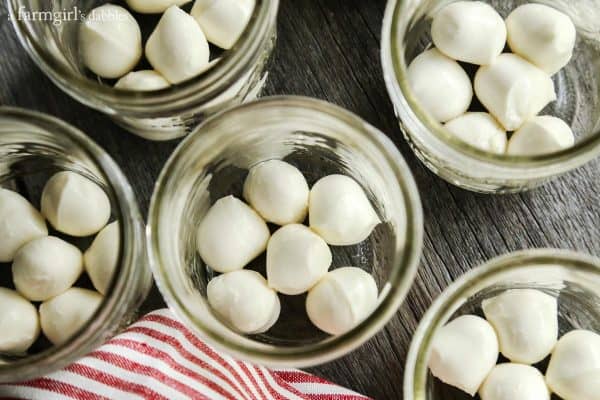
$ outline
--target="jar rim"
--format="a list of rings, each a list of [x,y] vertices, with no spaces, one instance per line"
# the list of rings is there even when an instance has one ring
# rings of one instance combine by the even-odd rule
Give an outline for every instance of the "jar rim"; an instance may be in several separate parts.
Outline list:
[[[383,327],[395,313],[400,306],[414,281],[421,255],[423,230],[423,221],[421,204],[416,184],[408,167],[397,149],[390,140],[381,132],[350,112],[325,101],[299,96],[275,96],[248,103],[223,111],[207,120],[193,132],[179,145],[165,165],[158,179],[150,204],[147,227],[147,243],[150,261],[157,285],[166,301],[177,316],[204,339],[216,347],[241,359],[270,366],[305,367],[316,365],[339,357],[354,349],[369,339]],[[202,131],[207,127],[239,111],[259,113],[261,109],[270,109],[278,107],[292,108],[297,111],[328,116],[351,126],[356,133],[364,136],[372,142],[386,159],[393,170],[405,203],[407,237],[400,249],[396,250],[390,280],[389,290],[373,313],[358,326],[349,332],[311,345],[288,347],[271,345],[258,348],[248,348],[219,335],[193,316],[179,299],[163,266],[164,262],[160,249],[160,240],[157,225],[161,211],[161,202],[167,182],[180,159],[185,156],[186,149],[191,149],[190,143],[198,140],[209,141],[211,137],[219,137],[219,131]],[[379,288],[382,293],[387,288]],[[253,341],[258,346],[263,345]]]
[[[427,133],[431,134],[444,145],[469,158],[506,168],[518,169],[525,168],[541,168],[564,163],[568,163],[574,166],[581,165],[600,153],[600,131],[595,132],[591,135],[575,143],[572,147],[553,153],[527,156],[498,154],[491,153],[477,148],[452,135],[439,123],[432,118],[420,105],[413,94],[407,80],[407,68],[403,53],[397,41],[401,18],[408,18],[412,13],[424,0],[413,1],[401,0],[388,0],[383,21],[381,45],[381,60],[384,73],[384,78],[389,95],[395,107],[407,106],[412,121],[422,126]]]
[[[425,390],[427,381],[429,351],[435,332],[445,324],[455,311],[457,305],[469,298],[469,294],[478,284],[492,279],[496,276],[505,274],[529,267],[556,266],[578,272],[583,272],[596,275],[600,278],[600,258],[570,250],[550,248],[541,248],[537,249],[527,249],[509,253],[494,258],[472,269],[458,278],[445,289],[435,300],[422,318],[413,336],[409,349],[405,366],[404,379],[404,397],[408,400],[428,400]]]
[[[260,59],[263,47],[270,39],[270,35],[276,24],[279,0],[257,0],[251,17],[243,33],[231,49],[226,51],[216,65],[191,79],[164,89],[142,92],[124,89],[116,89],[74,72],[53,56],[43,43],[38,40],[29,20],[18,18],[20,9],[26,7],[25,0],[9,0],[9,14],[20,42],[34,61],[55,84],[84,104],[107,113],[124,112],[142,116],[152,113],[152,117],[158,117],[185,108],[191,101],[208,102],[226,90],[232,83],[238,80]],[[159,107],[161,110],[152,109],[148,107]]]
[[[43,113],[15,107],[0,106],[0,124],[4,118],[16,121],[22,121],[24,125],[19,125],[19,130],[25,129],[25,124],[32,127],[31,133],[40,135],[40,131],[33,128],[47,126],[52,127],[52,131],[42,129],[45,134],[64,137],[83,150],[110,186],[118,208],[120,234],[123,239],[119,254],[120,270],[119,279],[114,279],[104,298],[102,305],[96,312],[94,317],[66,342],[62,344],[5,365],[0,364],[0,382],[9,383],[18,380],[26,380],[56,371],[84,356],[106,340],[107,332],[111,333],[120,324],[121,320],[130,309],[123,305],[131,303],[133,298],[140,295],[133,289],[140,286],[140,277],[137,270],[140,257],[144,256],[142,219],[133,190],[126,178],[114,160],[97,144],[75,127],[59,119]],[[151,278],[148,273],[145,279],[144,295],[150,290]]]

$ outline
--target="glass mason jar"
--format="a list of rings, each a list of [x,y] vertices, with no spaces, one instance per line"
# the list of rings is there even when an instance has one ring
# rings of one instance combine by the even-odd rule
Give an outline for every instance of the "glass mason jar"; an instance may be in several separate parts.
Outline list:
[[[90,74],[83,64],[78,45],[79,25],[83,17],[94,8],[108,2],[104,0],[52,0],[7,0],[11,20],[24,47],[43,72],[63,90],[82,103],[107,114],[117,123],[133,133],[151,140],[167,140],[183,136],[209,115],[235,104],[254,99],[259,95],[267,77],[267,62],[275,44],[276,36],[276,22],[279,0],[257,0],[253,14],[243,34],[233,48],[223,53],[214,66],[195,78],[162,90],[144,92],[116,89]],[[157,20],[145,15],[141,24],[142,32],[152,31]]]
[[[430,33],[432,15],[450,1],[446,0],[424,1],[389,0],[384,18],[382,36],[382,60],[385,82],[404,135],[416,154],[427,167],[439,176],[451,183],[469,190],[491,193],[518,192],[538,186],[557,176],[582,165],[600,153],[600,76],[599,71],[600,53],[599,38],[600,28],[597,22],[600,17],[600,8],[591,6],[588,0],[565,1],[559,0],[541,1],[569,15],[577,27],[577,39],[573,58],[567,66],[553,76],[558,99],[545,108],[540,114],[560,117],[570,125],[576,137],[576,144],[569,149],[545,155],[525,156],[494,155],[471,146],[451,135],[420,106],[409,85],[407,77],[407,67],[416,56],[432,45]],[[487,0],[504,18],[516,7],[527,2],[520,0]]]
[[[0,107],[0,187],[17,191],[26,197],[37,207],[42,189],[47,179],[56,172],[66,170],[81,174],[99,184],[106,192],[111,200],[113,219],[120,221],[121,246],[118,266],[110,288],[106,293],[103,303],[94,316],[81,330],[63,345],[53,346],[46,342],[35,342],[28,355],[12,356],[0,355],[0,383],[21,381],[50,373],[68,365],[95,349],[134,318],[136,310],[148,293],[152,282],[151,272],[146,264],[144,225],[131,187],[122,172],[108,154],[81,132],[68,124],[46,115],[14,108]],[[2,265],[0,277],[4,282],[10,279],[10,265]],[[91,238],[78,238],[81,243],[67,240],[86,247]]]
[[[422,244],[422,211],[416,186],[408,167],[393,143],[383,134],[353,114],[329,103],[307,98],[290,96],[267,98],[230,109],[206,121],[181,143],[163,169],[154,191],[150,207],[147,236],[152,268],[156,281],[168,305],[187,326],[213,345],[239,358],[264,365],[303,367],[325,362],[348,353],[377,333],[398,309],[414,279],[420,257]],[[312,325],[305,313],[305,295],[280,297],[282,305],[279,320],[267,333],[255,335],[241,335],[232,330],[213,313],[206,299],[206,285],[215,273],[203,263],[196,250],[196,229],[212,203],[224,196],[232,194],[242,199],[242,186],[249,169],[256,164],[269,159],[281,159],[294,165],[303,173],[310,185],[323,176],[336,173],[352,176],[363,188],[382,221],[368,239],[354,246],[332,247],[333,267],[356,266],[372,274],[380,292],[378,305],[371,315],[351,331],[341,336],[329,336]],[[265,258],[260,256],[247,267],[264,273]]]
[[[469,395],[451,387],[434,378],[428,369],[432,341],[439,329],[449,321],[463,314],[472,314],[481,315],[481,302],[506,290],[531,288],[540,290],[558,299],[559,337],[574,329],[585,329],[600,332],[600,259],[571,251],[552,249],[534,249],[521,251],[498,257],[460,277],[437,298],[421,321],[414,335],[407,358],[404,379],[404,399],[409,400],[428,400],[473,399]]]

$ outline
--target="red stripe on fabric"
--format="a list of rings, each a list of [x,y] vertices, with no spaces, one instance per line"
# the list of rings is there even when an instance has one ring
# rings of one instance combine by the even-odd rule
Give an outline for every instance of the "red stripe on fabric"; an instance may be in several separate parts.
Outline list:
[[[90,354],[90,356],[138,374],[144,375],[170,387],[191,398],[196,399],[210,400],[207,396],[199,392],[189,386],[171,378],[156,368],[146,366],[119,355],[101,350],[99,350]]]
[[[212,359],[214,360],[230,372],[234,377],[243,387],[249,395],[252,392],[245,382],[235,369],[233,369],[230,363],[226,361],[223,357],[199,339],[193,334],[181,323],[171,318],[155,314],[149,314],[141,320],[144,321],[149,321],[158,323],[181,332],[187,340]],[[240,365],[237,362],[236,365]]]
[[[288,391],[292,393],[301,398],[306,399],[306,395],[295,388],[290,384],[276,375],[273,371],[267,370],[267,371],[276,383],[278,385]]]
[[[275,399],[280,400],[285,400],[286,398],[283,394],[273,388],[264,375],[261,369],[259,368],[255,368],[255,370],[265,385],[265,386],[269,392]]]
[[[262,396],[261,398],[265,400],[267,400],[267,398],[265,394],[260,387],[258,383],[248,369],[248,367],[245,363],[241,362],[237,362],[237,364],[251,381],[255,388],[257,392],[258,393]]]
[[[151,328],[136,326],[127,330],[130,332],[139,333],[148,336],[166,343],[177,350],[178,353],[187,360],[198,365],[229,384],[234,390],[244,398],[248,399],[248,394],[243,393],[238,387],[232,380],[220,371],[205,361],[197,357],[183,347],[179,340],[174,337],[167,334]],[[224,366],[229,372],[233,371],[230,367]]]
[[[55,393],[78,400],[110,400],[106,397],[100,396],[96,394],[67,383],[49,378],[39,378],[30,381],[14,384],[14,386],[19,386],[40,389]]]
[[[301,371],[273,371],[272,373],[281,379],[289,383],[314,383],[327,384],[331,385],[332,383],[320,377]]]
[[[178,363],[166,352],[150,345],[132,340],[124,339],[116,339],[110,344],[121,346],[126,348],[162,361],[164,362],[177,372],[199,382],[213,391],[228,399],[235,399],[235,397],[228,391],[224,389],[211,380]]]
[[[303,396],[308,396],[308,400],[370,400],[370,398],[359,395],[339,394],[306,394]]]
[[[317,376],[300,371],[273,371],[272,375],[277,382],[281,384],[285,384],[287,389],[301,397],[308,398],[315,400],[364,400],[370,398],[360,395],[334,395],[312,394],[305,394],[292,387],[291,383],[319,383],[336,387],[337,385]],[[141,321],[149,321],[158,323],[179,331],[183,333],[186,339],[233,374],[248,392],[249,395],[251,392],[245,382],[234,368],[233,370],[228,362],[220,355],[193,334],[179,321],[167,316],[152,313],[145,316]],[[247,365],[242,362],[233,361],[244,373],[249,379],[258,393],[266,400],[266,397],[253,376],[249,371]]]
[[[219,371],[209,365],[209,364],[187,352],[175,338],[159,331],[150,328],[137,326],[128,330],[128,332],[133,332],[145,335],[170,345],[177,350],[177,352],[189,361],[200,366],[212,374],[227,382],[232,388],[244,398],[247,397],[242,393],[236,389],[232,382]],[[198,380],[205,381],[207,386],[216,391],[229,398],[235,398],[232,394],[196,372],[184,366],[176,361],[168,354],[159,349],[152,347],[157,354],[163,354],[161,358],[166,357],[170,360],[169,365],[175,365],[187,371],[186,375]],[[133,346],[141,344],[138,342],[126,339],[117,339],[111,342],[113,344],[121,344],[127,347],[129,342]],[[184,353],[188,354],[187,358]]]
[[[272,371],[272,374],[290,386],[295,383],[305,383],[309,384],[311,383],[328,385],[334,388],[338,386],[335,384],[317,376],[301,371]],[[301,395],[307,397],[313,400],[367,400],[371,398],[356,394],[333,394],[329,395],[321,394],[303,394]]]
[[[141,396],[147,399],[160,400],[169,400],[168,398],[149,388],[133,382],[127,381],[105,372],[89,366],[76,363],[65,368],[66,371],[69,371],[74,373],[107,385],[125,392],[133,393]]]

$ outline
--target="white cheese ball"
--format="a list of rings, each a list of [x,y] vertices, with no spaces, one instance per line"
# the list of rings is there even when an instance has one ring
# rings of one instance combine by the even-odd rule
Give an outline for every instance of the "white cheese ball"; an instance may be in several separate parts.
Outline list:
[[[208,42],[202,30],[194,18],[176,6],[172,6],[165,11],[158,24],[146,43],[146,56],[152,67],[166,78],[170,83],[177,84],[199,75],[208,67],[210,54]]]
[[[170,7],[174,5],[179,6],[190,2],[192,0],[126,0],[127,5],[133,10],[139,13],[146,14],[155,14],[162,13]]]
[[[82,237],[94,234],[101,230],[108,222],[111,212],[110,200],[104,190],[94,182],[76,173],[68,171],[63,171],[52,176],[45,185],[41,200],[41,209],[42,213],[54,228],[63,233],[73,236]]]
[[[436,47],[443,53],[453,59],[473,64],[484,65],[491,64],[502,51],[506,43],[507,33],[505,24],[503,19],[493,7],[480,1],[457,1],[446,6],[434,15],[431,28],[432,40]]]
[[[60,345],[64,343],[82,328],[93,316],[102,303],[103,297],[95,291],[73,287],[60,295],[53,298],[41,304],[39,313],[42,331],[47,338],[55,345]]]
[[[456,387],[469,394],[474,396],[485,379],[496,364],[499,354],[497,337],[493,328],[485,319],[472,315],[463,315],[453,320],[439,330],[434,336],[429,366],[432,374],[446,384]]]
[[[536,368],[526,365],[510,363],[505,363],[496,365],[484,382],[479,391],[481,400],[550,400],[550,394],[543,375]]]
[[[351,330],[370,315],[377,305],[378,291],[376,283],[371,275],[359,268],[353,267],[341,267],[330,272],[310,290],[306,300],[306,311],[312,323],[323,331],[333,335],[341,335]]]
[[[280,311],[280,303],[277,293],[267,285],[267,281],[259,273],[249,270],[238,270],[218,276],[209,282],[207,288],[207,295],[209,304],[225,321],[239,332],[248,334],[263,333],[270,329],[278,319]]]
[[[547,104],[556,99],[556,95],[553,82],[546,73],[524,59],[514,54],[506,53],[500,55],[492,65],[480,67],[475,76],[474,84],[475,92],[478,98],[491,114],[503,125],[506,130],[511,131],[518,129],[525,121],[540,112]]]
[[[575,137],[569,125],[559,118],[551,116],[536,116],[527,121],[516,131],[513,134],[508,142],[507,150],[507,154],[512,155],[521,155],[526,156],[546,154],[555,152],[566,149],[573,146],[575,142]]]
[[[13,280],[16,288],[23,296],[33,301],[44,301],[64,292],[74,284],[83,271],[83,258],[80,250],[71,244],[51,235],[33,240],[22,247],[17,253],[12,265]]]
[[[410,64],[407,71],[408,80],[416,98],[424,110],[430,113],[433,118],[440,122],[445,122],[466,112],[471,103],[473,95],[473,88],[469,77],[462,67],[454,60],[446,56],[436,49],[430,49],[417,56]]]
[[[268,243],[266,265],[268,282],[270,287],[282,293],[289,295],[296,295],[306,292],[318,282],[327,272],[332,262],[332,254],[326,242],[306,226],[298,224],[291,224],[278,229],[272,236]]]
[[[568,63],[572,56],[576,38],[576,29],[569,16],[551,7],[541,4],[529,3],[518,7],[510,13],[506,20],[506,25],[508,32],[508,43],[512,51],[533,63],[550,75],[557,72]]]
[[[466,143],[481,150],[496,154],[504,154],[506,150],[507,140],[507,134],[503,127],[499,124],[495,118],[488,113],[482,112],[468,112],[447,122],[444,126],[452,134]]]
[[[105,295],[108,290],[111,283],[117,267],[120,248],[120,228],[117,220],[101,230],[96,237],[89,248],[84,254],[84,266],[96,290],[102,294]]]
[[[118,78],[126,74],[133,69],[140,59],[142,54],[142,40],[140,28],[136,20],[125,8],[111,4],[106,4],[92,10],[87,16],[80,29],[80,49],[84,64],[93,72],[103,78]]]
[[[482,308],[485,316],[495,329],[498,336],[501,353],[512,362],[524,364],[534,364],[542,360],[549,355],[558,339],[558,307],[556,298],[538,290],[532,289],[515,289],[506,291],[499,295],[482,301]]]
[[[366,239],[380,222],[379,218],[361,186],[353,179],[344,175],[334,174],[322,178],[314,184],[310,192],[309,201],[309,226],[329,244],[341,246],[356,244]]]
[[[553,352],[546,374],[546,382],[553,392],[565,400],[600,400],[600,335],[594,332],[583,330],[576,330],[568,333],[559,340]]]
[[[283,225],[302,222],[307,214],[309,194],[309,187],[303,175],[297,168],[290,164],[279,160],[269,160],[256,165],[250,169],[244,185],[244,198],[265,220],[279,225]]]
[[[153,70],[144,70],[140,71],[131,72],[124,76],[115,84],[115,88],[140,91],[150,91],[163,89],[169,87],[170,83],[160,74]]]
[[[28,350],[38,337],[40,332],[40,327],[37,309],[26,299],[16,292],[9,289],[0,287],[0,353],[22,353]]]
[[[196,0],[192,9],[191,14],[196,20],[206,35],[207,39],[212,43],[223,49],[230,49],[237,41],[246,27],[254,10],[255,0]]]
[[[48,235],[47,227],[43,217],[26,199],[19,194],[13,191],[0,188],[0,262],[8,262],[13,261],[16,251],[26,243],[37,238]]]
[[[228,196],[218,200],[208,211],[199,225],[197,236],[197,247],[199,254],[204,262],[215,271],[223,273],[241,269],[265,250],[270,236],[270,232],[264,220],[251,208],[246,204],[233,196]]]

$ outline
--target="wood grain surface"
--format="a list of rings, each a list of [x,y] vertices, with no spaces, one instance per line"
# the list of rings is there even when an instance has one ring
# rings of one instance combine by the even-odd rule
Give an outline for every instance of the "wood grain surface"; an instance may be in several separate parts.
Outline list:
[[[403,366],[412,335],[419,320],[433,299],[454,279],[464,272],[490,258],[510,251],[535,247],[556,247],[574,249],[600,256],[600,159],[595,161],[535,191],[513,195],[493,196],[476,194],[453,187],[428,171],[413,155],[401,135],[383,81],[379,55],[380,30],[385,0],[282,0],[279,18],[279,39],[265,94],[299,94],[328,100],[351,110],[390,136],[398,146],[413,172],[421,192],[425,217],[424,251],[418,276],[406,301],[385,329],[358,350],[337,361],[310,370],[316,374],[378,399],[402,399]],[[5,5],[0,5],[0,104],[19,106],[52,114],[76,126],[91,136],[119,163],[135,189],[142,210],[146,212],[156,177],[178,142],[152,143],[128,134],[100,113],[80,105],[53,85],[32,62],[21,47],[7,19]],[[163,306],[160,296],[155,290],[143,308],[148,309]]]

